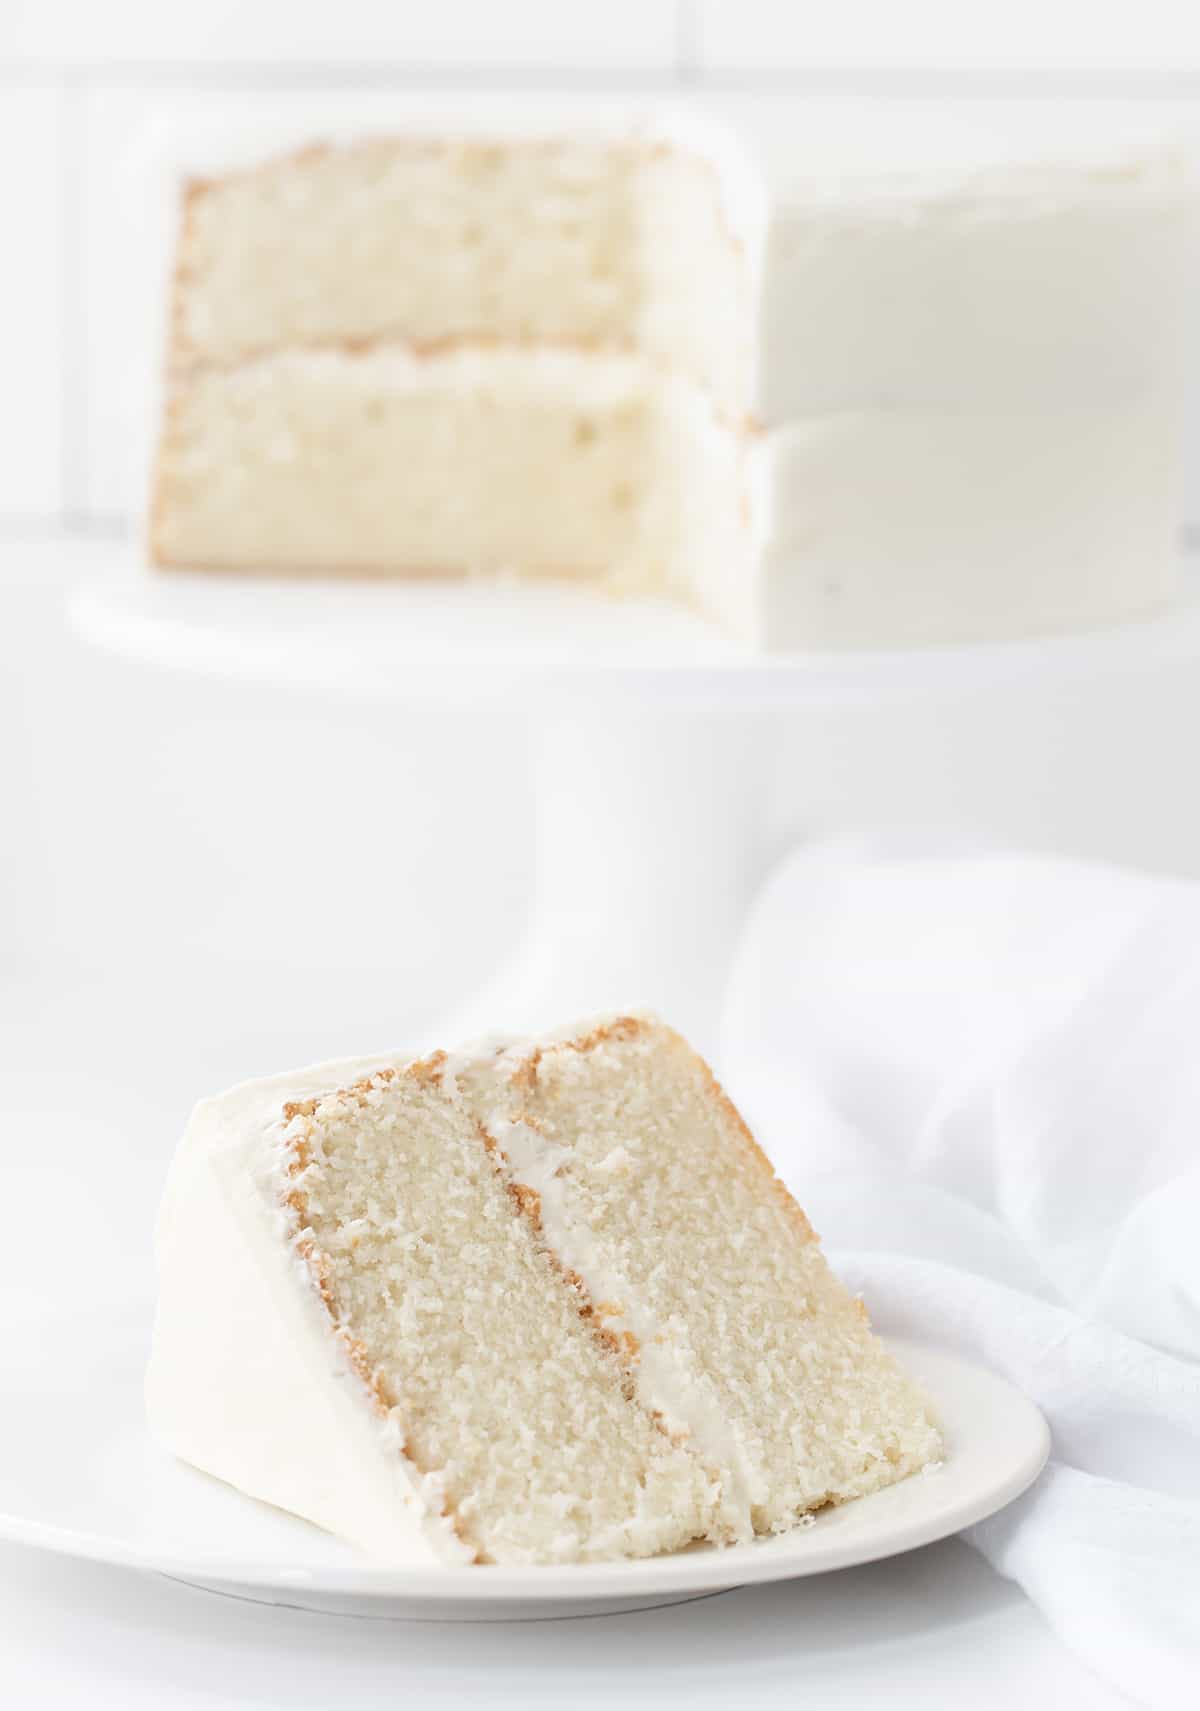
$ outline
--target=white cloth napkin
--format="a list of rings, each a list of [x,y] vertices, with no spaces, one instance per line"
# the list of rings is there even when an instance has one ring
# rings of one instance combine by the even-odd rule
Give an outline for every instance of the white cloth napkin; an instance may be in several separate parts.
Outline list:
[[[864,1294],[878,1328],[938,1342],[1002,1373],[1040,1403],[1053,1428],[1052,1464],[1028,1495],[966,1535],[999,1571],[1020,1583],[1064,1640],[1137,1703],[1175,1708],[1200,1703],[1200,887],[1095,867],[1013,856],[863,853],[827,848],[794,855],[774,874],[753,909],[734,965],[722,1033],[722,1065],[732,1091],[811,1217],[843,1278]]]

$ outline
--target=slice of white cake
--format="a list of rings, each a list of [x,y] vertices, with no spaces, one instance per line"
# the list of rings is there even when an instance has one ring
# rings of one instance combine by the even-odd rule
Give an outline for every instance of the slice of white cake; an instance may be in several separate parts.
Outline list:
[[[817,1507],[870,1493],[939,1459],[942,1447],[927,1402],[870,1332],[863,1307],[829,1272],[813,1233],[704,1064],[677,1034],[649,1017],[623,1016],[531,1041],[421,1059],[350,1060],[238,1088],[197,1108],[171,1171],[157,1236],[161,1294],[146,1390],[152,1429],[174,1453],[249,1493],[314,1521],[387,1561],[564,1562],[655,1554],[701,1539],[723,1544],[789,1528]]]

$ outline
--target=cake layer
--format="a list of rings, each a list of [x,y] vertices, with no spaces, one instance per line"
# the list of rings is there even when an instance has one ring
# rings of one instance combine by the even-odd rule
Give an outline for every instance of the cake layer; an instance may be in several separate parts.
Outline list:
[[[349,1064],[244,1088],[198,1107],[170,1176],[158,1232],[160,1299],[146,1390],[151,1426],[173,1451],[207,1471],[324,1526],[388,1561],[562,1561],[651,1554],[717,1531],[714,1479],[699,1459],[670,1442],[643,1408],[629,1401],[623,1365],[588,1325],[578,1296],[509,1194],[470,1115],[440,1090],[435,1065],[391,1060]]]
[[[145,1391],[149,1424],[157,1440],[178,1457],[229,1484],[350,1540],[373,1556],[398,1565],[435,1561],[470,1563],[474,1553],[442,1515],[440,1497],[426,1492],[419,1471],[387,1440],[376,1411],[366,1406],[342,1345],[331,1338],[328,1318],[288,1239],[284,1209],[270,1187],[275,1162],[268,1138],[280,1127],[284,1105],[351,1083],[393,1059],[350,1059],[243,1085],[197,1106],[172,1161],[155,1231],[159,1297]]]
[[[160,564],[294,572],[337,570],[379,574],[512,574],[592,580],[626,593],[674,593],[766,651],[997,637],[1128,616],[1169,599],[1176,575],[1178,413],[1173,392],[1117,406],[1024,410],[881,410],[824,414],[757,436],[718,418],[699,389],[631,357],[576,350],[467,345],[426,357],[390,345],[357,352],[294,353],[179,379],[161,452],[154,546]]]
[[[811,1229],[702,1062],[676,1033],[649,1018],[625,1017],[554,1042],[513,1047],[483,1066],[449,1063],[519,1182],[534,1191],[545,1238],[582,1282],[611,1334],[636,1348],[632,1371],[640,1401],[720,1472],[727,1508],[742,1533],[783,1530],[809,1509],[873,1491],[938,1459],[941,1446],[924,1400],[870,1333],[864,1308],[830,1273]]]
[[[608,141],[560,138],[493,139],[377,138],[341,146],[314,146],[241,172],[190,184],[185,196],[177,261],[172,365],[229,364],[281,350],[346,342],[399,341],[418,347],[452,340],[561,343],[636,350],[711,382],[723,393],[744,392],[749,357],[745,261],[725,228],[717,173],[693,155],[616,134]]]
[[[571,342],[635,349],[714,388],[723,401],[772,426],[822,410],[1110,399],[1160,385],[1175,371],[1196,241],[1193,169],[1182,150],[1135,135],[1088,149],[1068,126],[1040,126],[1041,142],[987,134],[987,126],[952,121],[929,138],[900,111],[889,112],[895,136],[881,134],[881,114],[861,114],[872,140],[821,136],[819,111],[796,115],[784,136],[747,114],[736,126],[663,115],[657,139],[613,122],[610,136],[390,136],[312,146],[187,186],[177,259],[172,364],[231,363],[285,348],[360,339],[434,344],[448,339]]]
[[[238,569],[431,574],[504,573],[600,580],[619,590],[684,592],[705,573],[718,598],[723,577],[746,587],[742,439],[716,419],[702,394],[677,379],[669,381],[638,359],[568,349],[462,346],[425,357],[401,347],[287,354],[226,369],[202,369],[176,382],[161,451],[152,547],[160,564]]]
[[[290,353],[226,370],[202,370],[176,383],[162,449],[154,541],[160,563],[292,570],[331,569],[428,574],[520,570],[527,574],[600,579],[636,555],[650,457],[652,398],[643,369],[630,358],[589,359],[585,354],[462,349],[424,358],[398,346],[359,352]],[[662,585],[666,567],[644,562],[636,570],[639,581]]]

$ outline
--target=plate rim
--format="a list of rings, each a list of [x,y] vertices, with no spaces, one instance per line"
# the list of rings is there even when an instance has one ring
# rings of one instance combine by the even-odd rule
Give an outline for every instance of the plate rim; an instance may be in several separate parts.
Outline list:
[[[903,1363],[972,1374],[972,1381],[993,1387],[1023,1419],[1022,1447],[1002,1476],[927,1514],[906,1517],[889,1532],[809,1545],[810,1561],[802,1551],[785,1552],[772,1540],[722,1548],[698,1548],[646,1558],[563,1565],[513,1565],[461,1566],[435,1563],[382,1568],[370,1564],[291,1569],[277,1559],[166,1551],[153,1545],[0,1510],[0,1539],[72,1558],[165,1575],[218,1588],[246,1587],[294,1595],[321,1593],[379,1603],[487,1605],[536,1601],[555,1604],[706,1591],[806,1577],[888,1559],[952,1536],[1000,1511],[1030,1488],[1045,1466],[1051,1450],[1051,1430],[1040,1408],[1012,1382],[953,1351],[914,1337],[886,1336],[882,1339]],[[854,1502],[854,1508],[911,1486],[907,1481]],[[780,1537],[815,1540],[819,1523]],[[913,1481],[937,1480],[939,1470],[911,1476]]]

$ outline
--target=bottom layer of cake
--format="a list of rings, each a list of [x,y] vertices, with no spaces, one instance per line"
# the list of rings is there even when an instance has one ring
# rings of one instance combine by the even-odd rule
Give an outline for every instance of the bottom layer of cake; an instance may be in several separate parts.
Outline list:
[[[153,557],[163,565],[304,573],[527,576],[591,581],[623,594],[673,594],[764,651],[998,638],[1111,621],[1167,602],[1175,587],[1177,417],[1173,400],[1153,395],[1006,411],[885,407],[831,412],[758,433],[720,418],[699,388],[630,356],[575,349],[474,345],[421,354],[400,346],[284,354],[226,369],[200,369],[176,383],[160,455],[152,534]]]
[[[749,546],[742,437],[719,421],[698,389],[663,377],[634,357],[563,349],[471,346],[423,356],[399,346],[280,355],[226,370],[201,370],[179,384],[172,397],[159,463],[151,548],[160,564],[230,569],[423,575],[512,574],[603,582],[617,591],[687,593],[696,566],[747,562]]]

